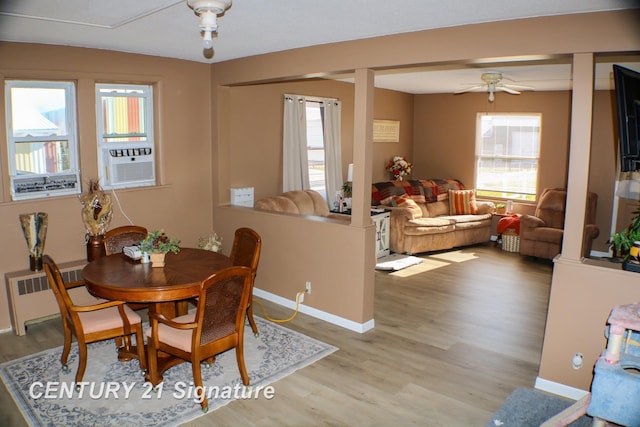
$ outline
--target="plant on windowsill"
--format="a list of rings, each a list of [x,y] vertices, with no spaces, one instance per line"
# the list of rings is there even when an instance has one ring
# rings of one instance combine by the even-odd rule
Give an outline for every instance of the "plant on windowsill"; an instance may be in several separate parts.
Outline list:
[[[175,239],[171,239],[165,234],[163,230],[157,230],[148,233],[146,237],[140,243],[140,250],[143,254],[145,253],[149,254],[152,263],[152,267],[164,267],[164,257],[168,252],[177,253],[180,251],[180,240]]]
[[[504,203],[498,203],[495,205],[496,213],[499,214],[505,214],[506,212],[506,204]]]

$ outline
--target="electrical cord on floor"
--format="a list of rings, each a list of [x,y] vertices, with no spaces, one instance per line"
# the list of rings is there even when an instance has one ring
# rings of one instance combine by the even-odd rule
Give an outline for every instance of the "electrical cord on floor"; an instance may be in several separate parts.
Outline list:
[[[273,322],[278,323],[283,323],[288,322],[294,319],[298,313],[299,309],[300,300],[301,296],[305,294],[305,291],[301,291],[296,294],[296,304],[295,311],[293,315],[286,319],[273,319],[267,314],[266,310],[261,302],[257,300],[253,300],[253,303],[257,303],[261,308],[264,318]]]

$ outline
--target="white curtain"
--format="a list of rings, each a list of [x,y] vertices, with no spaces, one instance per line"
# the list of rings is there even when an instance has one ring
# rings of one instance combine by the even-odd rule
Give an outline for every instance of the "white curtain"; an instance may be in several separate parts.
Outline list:
[[[325,99],[322,101],[323,117],[323,127],[325,155],[325,175],[327,195],[328,201],[332,201],[336,192],[340,190],[344,182],[342,175],[341,146],[341,101],[333,99]]]
[[[306,126],[306,100],[304,96],[290,95],[284,95],[283,143],[283,191],[301,190],[309,188]]]

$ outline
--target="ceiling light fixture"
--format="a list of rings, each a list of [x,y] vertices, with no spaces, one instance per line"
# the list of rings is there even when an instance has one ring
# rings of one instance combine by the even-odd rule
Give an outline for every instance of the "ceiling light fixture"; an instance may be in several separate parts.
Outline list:
[[[485,82],[489,94],[488,99],[489,102],[494,102],[495,98],[494,94],[496,90],[496,85],[501,81],[502,77],[501,73],[483,73],[481,76],[481,80]]]
[[[482,84],[476,85],[455,91],[454,93],[457,94],[480,90],[486,90],[488,93],[488,102],[494,102],[496,92],[501,91],[516,95],[520,95],[520,91],[515,89],[528,90],[533,90],[534,88],[530,86],[502,83],[503,77],[501,72],[486,72],[481,74]]]
[[[200,24],[199,26],[202,33],[203,41],[203,49],[206,51],[212,49],[213,45],[212,41],[213,33],[217,33],[218,26],[217,23],[217,17],[223,15],[227,9],[231,7],[232,1],[230,0],[187,0],[188,5],[200,19]]]

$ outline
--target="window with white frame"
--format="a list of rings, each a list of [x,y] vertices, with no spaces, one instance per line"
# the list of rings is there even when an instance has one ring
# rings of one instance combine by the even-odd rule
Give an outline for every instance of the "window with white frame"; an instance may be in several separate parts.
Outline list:
[[[535,201],[537,192],[537,178],[540,152],[541,114],[533,113],[514,114],[500,113],[478,113],[476,125],[476,187],[478,196],[531,201]]]
[[[79,178],[75,84],[71,82],[55,81],[30,81],[8,80],[5,83],[5,99],[9,170],[12,200],[19,200],[80,193]]]
[[[321,107],[320,102],[310,101],[306,101],[306,121],[308,172],[310,189],[314,190],[320,193],[324,198],[328,200],[326,191],[324,134]]]
[[[100,182],[103,188],[109,189],[148,186],[155,185],[155,144],[153,130],[153,93],[152,86],[146,85],[104,84],[96,84],[97,114],[98,160]]]

